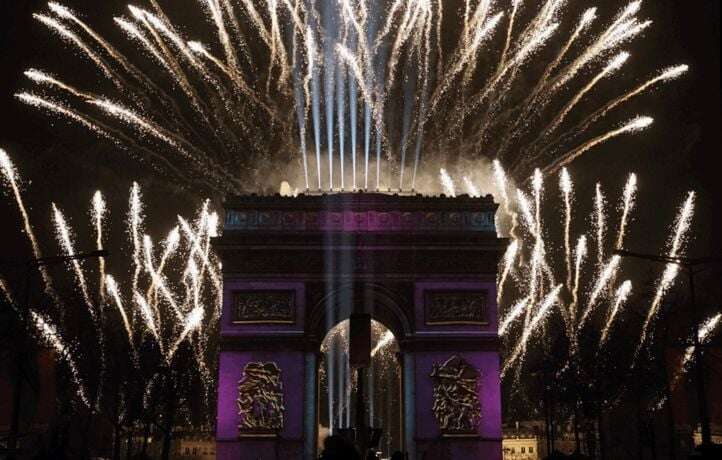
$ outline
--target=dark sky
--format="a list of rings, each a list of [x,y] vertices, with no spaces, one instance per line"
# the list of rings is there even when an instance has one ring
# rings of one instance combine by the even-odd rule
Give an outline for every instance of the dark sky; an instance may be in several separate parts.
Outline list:
[[[636,224],[638,234],[630,241],[630,249],[652,252],[662,247],[665,232],[686,190],[693,189],[699,192],[698,214],[691,254],[722,253],[720,194],[722,179],[718,162],[720,155],[719,0],[657,0],[644,2],[643,16],[651,18],[656,22],[646,36],[636,41],[628,48],[644,71],[627,73],[638,80],[656,69],[679,63],[689,63],[692,71],[681,80],[660,87],[635,101],[640,112],[652,114],[657,122],[644,134],[626,137],[593,151],[574,165],[582,199],[589,197],[595,181],[602,180],[609,190],[619,191],[623,186],[626,171],[635,170],[640,176],[639,211]],[[128,159],[126,154],[82,129],[73,127],[21,104],[12,97],[15,92],[31,86],[23,78],[22,71],[33,66],[80,78],[91,66],[87,64],[78,65],[79,61],[43,27],[30,17],[33,12],[43,10],[46,2],[35,0],[0,0],[0,146],[9,151],[26,179],[28,199],[37,224],[49,220],[49,201],[56,200],[80,224],[84,225],[87,204],[95,188],[102,188],[110,198],[112,207],[119,214],[124,209],[130,182],[136,178],[142,182],[153,218],[151,224],[159,229],[168,229],[178,207],[189,213],[193,199],[165,185],[163,180]],[[102,31],[115,30],[110,18],[124,12],[126,2],[110,0],[66,0],[66,4],[81,12]],[[6,199],[0,203],[0,231],[5,241],[18,242],[17,215]],[[1,250],[4,254],[15,254],[21,246],[11,243]],[[186,9],[191,20],[198,17],[194,6]],[[180,4],[195,5],[195,0],[175,0]],[[617,9],[604,3],[603,10]],[[574,3],[586,5],[594,3],[583,1]]]

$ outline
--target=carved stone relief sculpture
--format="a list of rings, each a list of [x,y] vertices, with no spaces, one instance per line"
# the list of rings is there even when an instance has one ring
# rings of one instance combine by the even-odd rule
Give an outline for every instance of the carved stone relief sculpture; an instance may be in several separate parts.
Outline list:
[[[279,431],[283,428],[284,420],[284,400],[283,387],[281,379],[281,371],[275,362],[249,362],[244,368],[242,377],[238,385],[238,397],[237,401],[238,411],[241,420],[239,426],[240,432],[272,432]]]
[[[479,372],[457,355],[453,355],[442,364],[434,364],[430,377],[433,383],[433,404],[432,409],[436,420],[443,434],[469,434],[477,431],[481,418],[481,404],[478,396]]]

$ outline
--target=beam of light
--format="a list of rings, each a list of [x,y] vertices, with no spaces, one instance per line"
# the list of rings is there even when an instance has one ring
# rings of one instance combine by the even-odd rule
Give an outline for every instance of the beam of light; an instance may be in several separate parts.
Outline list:
[[[630,280],[625,280],[616,291],[613,305],[601,334],[599,345],[600,349],[605,344],[614,321],[623,305],[627,300],[631,292],[632,284]]]
[[[682,255],[694,213],[695,196],[695,192],[689,192],[686,199],[678,212],[674,225],[674,232],[669,245],[668,256],[674,258]],[[679,269],[679,265],[674,263],[667,263],[662,276],[658,282],[656,292],[649,309],[642,328],[640,341],[637,350],[636,356],[644,345],[646,341],[652,321],[656,317],[663,298],[676,279]]]
[[[310,94],[311,102],[311,107],[314,136],[318,186],[318,191],[322,188],[321,165],[321,145],[320,122],[320,85],[318,72],[316,63],[317,57],[317,46],[313,30],[308,26],[306,33],[306,50],[307,68],[306,87],[310,84],[310,93],[308,89],[305,91]]]
[[[77,395],[86,407],[91,407],[91,403],[87,396],[87,392],[70,349],[56,329],[50,322],[31,309],[29,312],[36,329],[43,340],[51,346],[60,357],[64,360],[70,371],[74,383],[77,388]]]

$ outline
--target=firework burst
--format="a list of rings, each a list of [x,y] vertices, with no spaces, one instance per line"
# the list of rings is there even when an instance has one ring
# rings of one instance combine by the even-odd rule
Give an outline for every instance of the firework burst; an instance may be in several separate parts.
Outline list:
[[[172,22],[173,8],[151,0],[149,6],[133,5],[113,20],[130,42],[116,45],[80,15],[56,1],[34,17],[108,79],[111,90],[100,92],[87,82],[69,82],[44,70],[30,69],[25,73],[36,89],[16,95],[22,102],[78,123],[141,156],[182,184],[198,184],[211,193],[236,193],[285,178],[298,187],[332,190],[385,189],[435,191],[434,165],[484,157],[499,158],[514,179],[525,178],[537,167],[551,174],[601,143],[649,127],[653,118],[643,115],[621,123],[607,119],[620,106],[658,84],[677,78],[688,70],[686,64],[667,67],[631,89],[617,88],[588,115],[580,114],[580,102],[598,94],[601,80],[613,80],[619,69],[635,59],[627,49],[652,24],[642,16],[642,1],[629,2],[616,13],[593,8],[580,11],[573,2],[466,1],[460,11],[445,11],[442,0],[309,2],[294,0],[260,2],[198,1],[199,15],[206,18],[215,33],[197,37],[192,28]]]
[[[196,220],[190,221],[179,217],[183,233],[176,227],[168,234],[159,252],[153,249],[150,236],[142,234],[144,218],[140,187],[135,182],[131,187],[127,222],[131,245],[129,271],[117,277],[107,273],[109,259],[100,258],[97,270],[72,257],[78,254],[73,230],[58,206],[53,203],[51,209],[60,252],[69,259],[68,266],[93,325],[92,331],[78,335],[64,327],[62,319],[67,313],[58,293],[52,287],[52,277],[42,264],[43,282],[52,308],[42,315],[30,306],[30,325],[43,340],[52,346],[67,365],[76,388],[79,401],[90,408],[93,388],[97,411],[103,398],[102,381],[105,375],[107,336],[119,326],[125,336],[125,346],[115,344],[112,353],[126,349],[138,375],[157,375],[163,367],[173,367],[179,350],[186,344],[192,351],[191,355],[207,397],[213,392],[210,368],[214,366],[214,352],[209,348],[220,312],[221,298],[219,264],[210,250],[210,238],[217,234],[218,216],[209,209],[208,203],[202,207]],[[29,215],[24,206],[17,172],[8,155],[0,150],[3,177],[17,204],[35,258],[41,257],[40,246],[35,236]],[[104,228],[108,213],[108,207],[101,193],[97,191],[91,199],[91,220],[96,239],[94,246],[99,250],[106,246]],[[7,282],[2,280],[0,287],[3,294],[12,306],[16,301]],[[179,264],[198,268],[187,275],[175,273],[168,269]],[[148,358],[147,349],[155,346],[159,351],[160,362]],[[89,372],[100,361],[100,379]],[[105,306],[111,306],[118,316],[103,313]],[[62,298],[70,301],[69,293]],[[98,296],[92,295],[97,287]],[[151,362],[153,367],[145,369]]]
[[[613,327],[632,292],[633,284],[631,280],[617,281],[625,271],[622,257],[610,252],[622,247],[632,218],[637,188],[636,174],[630,174],[617,206],[618,217],[612,225],[601,184],[596,184],[592,206],[591,227],[576,234],[572,225],[574,208],[571,203],[574,183],[568,171],[564,168],[559,175],[562,222],[560,241],[550,237],[553,233],[541,216],[550,214],[541,210],[543,203],[543,176],[537,171],[530,180],[532,200],[520,189],[516,190],[516,200],[509,199],[512,195],[503,195],[503,209],[514,217],[519,214],[524,225],[517,229],[500,264],[498,291],[501,313],[499,333],[508,343],[511,351],[505,359],[503,370],[505,375],[515,366],[522,366],[529,345],[535,337],[554,335],[554,331],[543,332],[554,312],[561,319],[572,359],[579,351],[579,338],[582,333],[599,334],[595,343],[600,350],[613,332]],[[691,223],[694,206],[694,194],[690,193],[681,207],[673,227],[668,245],[670,256],[681,256]],[[657,285],[657,290],[642,327],[638,350],[645,345],[645,337],[652,324],[663,296],[673,283],[676,265],[670,264],[664,271]],[[495,175],[498,189],[505,190],[511,187],[506,178],[506,172],[497,164]],[[548,253],[547,248],[562,247],[563,253],[559,258],[564,276],[556,276],[555,253]],[[598,329],[584,331],[593,318],[601,325]],[[573,250],[571,243],[575,238],[577,242]],[[563,284],[556,279],[567,279]],[[586,263],[591,257],[595,263]]]

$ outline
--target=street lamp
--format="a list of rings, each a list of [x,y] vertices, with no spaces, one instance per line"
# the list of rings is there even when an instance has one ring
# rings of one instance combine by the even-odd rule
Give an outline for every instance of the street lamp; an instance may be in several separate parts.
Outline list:
[[[695,330],[693,340],[696,376],[696,383],[698,396],[699,414],[701,428],[702,446],[712,445],[709,415],[707,405],[701,349],[699,338],[700,326],[700,319],[696,304],[694,276],[706,269],[697,267],[717,263],[722,263],[722,257],[709,257],[697,258],[677,257],[649,254],[643,254],[619,249],[613,251],[613,254],[623,257],[630,257],[658,262],[675,264],[683,268],[687,273],[690,292],[690,299]]]
[[[22,325],[25,326],[26,322],[26,316],[29,309],[29,301],[31,276],[34,270],[42,266],[48,266],[75,260],[80,260],[92,258],[106,258],[109,254],[108,250],[97,250],[93,251],[62,256],[51,256],[32,259],[28,262],[6,261],[0,261],[0,265],[26,265],[26,269],[23,304],[19,312]],[[9,452],[14,452],[17,447],[17,441],[19,429],[20,412],[20,406],[22,398],[22,372],[20,368],[20,364],[16,362],[16,367],[17,375],[12,407],[11,423],[7,446]]]

